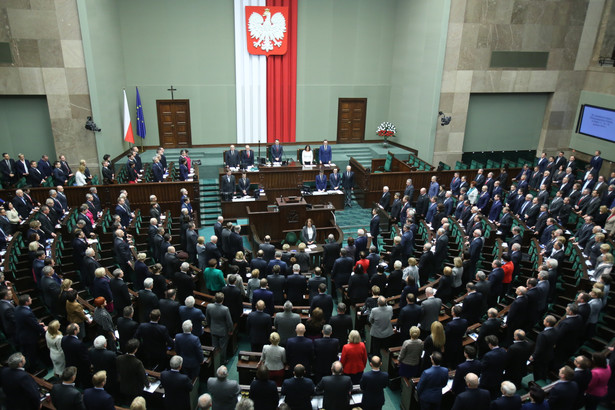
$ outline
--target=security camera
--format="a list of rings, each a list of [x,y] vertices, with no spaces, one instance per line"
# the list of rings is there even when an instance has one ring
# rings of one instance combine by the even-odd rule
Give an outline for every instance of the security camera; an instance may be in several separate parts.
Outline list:
[[[445,116],[443,112],[441,111],[439,111],[439,116],[441,116],[440,121],[441,119],[441,126],[444,126],[450,124],[451,120],[451,116]]]
[[[91,116],[88,116],[87,119],[85,126],[85,129],[95,132],[100,132],[101,130],[101,129],[97,127],[96,123],[93,121]]]

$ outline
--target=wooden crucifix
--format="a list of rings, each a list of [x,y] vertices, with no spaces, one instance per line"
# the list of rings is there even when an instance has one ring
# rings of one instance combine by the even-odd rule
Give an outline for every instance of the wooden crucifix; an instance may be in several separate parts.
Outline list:
[[[171,88],[167,89],[167,90],[171,92],[171,97],[173,101],[174,99],[174,91],[177,91],[177,89],[175,89],[171,84]]]

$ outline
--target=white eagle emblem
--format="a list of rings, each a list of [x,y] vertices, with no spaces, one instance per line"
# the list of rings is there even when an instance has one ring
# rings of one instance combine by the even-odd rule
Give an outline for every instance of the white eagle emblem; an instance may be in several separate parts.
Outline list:
[[[266,52],[273,50],[274,46],[281,47],[282,45],[282,40],[286,31],[286,20],[282,13],[278,12],[272,16],[270,11],[267,7],[262,16],[254,11],[249,18],[248,27],[251,38],[257,40],[252,43],[255,48],[259,48]]]

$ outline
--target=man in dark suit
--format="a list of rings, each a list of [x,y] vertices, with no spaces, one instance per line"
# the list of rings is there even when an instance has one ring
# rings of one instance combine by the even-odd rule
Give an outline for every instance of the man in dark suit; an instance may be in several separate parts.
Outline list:
[[[131,297],[127,286],[123,279],[124,275],[123,271],[120,269],[115,269],[113,272],[113,277],[109,283],[110,288],[113,295],[114,308],[114,312],[118,313],[123,312],[123,308],[131,304]]]
[[[243,238],[241,236],[241,225],[235,225],[230,235],[229,240],[229,256],[232,255],[233,259],[238,251],[244,252],[243,242]]]
[[[222,201],[228,201],[232,200],[233,195],[235,191],[236,182],[235,177],[230,169],[228,169],[225,176],[222,177],[220,183],[220,187],[222,195]]]
[[[521,388],[521,380],[527,373],[527,362],[533,350],[532,344],[526,339],[524,330],[518,329],[514,333],[514,342],[509,347],[506,353],[505,378],[515,384],[517,388]]]
[[[479,380],[478,375],[472,372],[465,375],[464,379],[467,389],[458,393],[452,408],[454,410],[488,410],[490,405],[491,399],[489,391],[479,388]]]
[[[336,259],[340,253],[340,245],[335,239],[334,234],[329,234],[325,244],[323,246],[323,252],[322,265],[323,271],[326,276],[330,274]]]
[[[58,301],[60,294],[60,286],[53,277],[54,273],[54,268],[51,266],[45,266],[42,270],[42,276],[41,281],[40,288],[42,295],[43,300],[45,304],[52,313],[52,314],[57,315],[58,311]]]
[[[138,292],[138,300],[139,322],[143,323],[147,321],[150,313],[153,309],[157,309],[159,307],[159,303],[158,298],[155,293],[152,292],[153,284],[153,278],[147,278],[144,282],[144,288]]]
[[[558,333],[555,350],[555,365],[558,366],[565,363],[568,358],[574,353],[578,346],[581,339],[585,334],[583,330],[584,328],[583,318],[578,313],[578,305],[575,303],[569,303],[566,308],[566,315],[555,327]]]
[[[378,203],[385,211],[389,212],[390,208],[391,199],[391,195],[389,191],[389,187],[384,185],[383,189],[383,193]]]
[[[3,160],[0,161],[0,171],[1,175],[0,175],[2,182],[4,186],[10,185],[14,182],[15,176],[15,160],[11,159],[9,153],[3,153]]]
[[[180,304],[176,299],[177,289],[168,289],[166,292],[166,298],[160,299],[159,302],[159,309],[161,313],[160,323],[168,329],[170,335],[174,335],[180,332],[181,328],[181,321],[179,312]]]
[[[308,288],[310,306],[315,296],[319,295],[319,290],[320,284],[327,284],[327,279],[322,276],[322,270],[319,266],[314,269],[314,276],[308,279],[307,289]],[[332,311],[332,306],[331,309]]]
[[[161,384],[165,391],[164,401],[166,409],[191,410],[190,396],[193,386],[191,379],[187,375],[180,373],[184,359],[179,355],[171,357],[170,364],[170,370],[163,371],[160,376]]]
[[[422,313],[421,307],[415,303],[417,297],[412,293],[408,293],[406,296],[406,305],[402,308],[400,310],[397,323],[398,324],[401,340],[404,341],[410,338],[409,332],[412,326],[417,326],[420,321]]]
[[[284,153],[283,148],[280,144],[280,143],[279,139],[275,139],[274,143],[270,148],[270,153],[272,161],[273,162],[279,162],[283,161],[283,157]]]
[[[305,332],[305,325],[299,323],[296,327],[295,331],[297,336],[288,339],[286,345],[286,356],[288,365],[292,368],[297,364],[301,364],[305,366],[306,370],[310,372],[314,356],[314,346],[312,340],[304,336]]]
[[[123,311],[122,317],[117,318],[117,329],[119,334],[120,344],[120,349],[122,352],[126,352],[126,345],[128,341],[133,338],[136,331],[139,325],[139,323],[133,320],[134,308],[131,306],[126,306]]]
[[[483,242],[481,230],[478,229],[473,231],[473,238],[470,243],[470,262],[468,265],[469,271],[470,269],[469,275],[472,276],[476,273],[476,266],[482,250],[484,242]]]
[[[436,239],[434,257],[434,264],[436,271],[440,271],[448,257],[448,243],[449,241],[445,229],[439,228],[436,235]]]
[[[195,284],[193,277],[189,271],[190,266],[187,262],[181,263],[180,271],[175,273],[173,280],[174,283],[177,288],[177,296],[180,301],[185,301],[186,298],[190,296],[194,296]]]
[[[337,339],[331,337],[332,331],[332,326],[327,324],[323,326],[322,333],[323,337],[314,339],[313,343],[314,349],[314,363],[312,369],[315,376],[314,380],[318,383],[324,376],[330,375],[330,370],[332,363],[338,359],[338,353],[340,349],[339,342]]]
[[[342,186],[344,190],[345,194],[345,206],[351,207],[351,203],[352,193],[354,189],[354,172],[351,171],[351,167],[349,164],[346,168],[346,170],[342,176]]]
[[[332,375],[323,377],[321,381],[318,383],[316,391],[323,394],[323,408],[328,409],[347,409],[349,405],[349,401],[352,390],[352,382],[349,376],[343,374],[343,369],[342,365],[339,361],[335,361],[331,367]]]
[[[431,360],[432,366],[423,372],[417,386],[417,393],[419,397],[419,401],[423,409],[439,408],[442,398],[442,388],[448,383],[448,369],[444,367],[441,367],[442,360],[442,356],[440,352],[434,351],[431,356]]]
[[[285,403],[289,405],[291,409],[306,410],[312,410],[311,399],[315,392],[315,386],[312,380],[304,377],[305,373],[305,367],[299,364],[294,367],[293,372],[294,377],[284,380],[281,391],[281,395],[285,397]]]
[[[260,280],[260,288],[253,291],[253,295],[252,302],[252,309],[254,310],[256,309],[256,305],[259,300],[263,301],[265,305],[265,311],[270,315],[274,315],[274,296],[272,291],[267,288],[268,283],[267,279],[264,278]]]
[[[482,316],[483,312],[483,295],[476,291],[476,285],[470,281],[466,286],[467,293],[466,297],[462,300],[462,306],[461,317],[467,320],[468,324],[471,325],[478,322]]]
[[[240,289],[236,285],[237,279],[237,275],[233,274],[229,274],[227,277],[228,284],[221,290],[224,296],[223,304],[228,307],[233,323],[239,323],[239,319],[243,312],[243,297]]]
[[[434,321],[438,321],[440,311],[442,304],[441,298],[434,297],[435,291],[432,287],[427,287],[425,290],[426,299],[421,302],[422,314],[420,325],[422,333],[428,334],[430,330],[431,326]]]
[[[333,304],[333,300],[331,296],[326,293],[327,289],[327,285],[325,283],[321,283],[318,287],[318,295],[314,296],[310,304],[310,313],[316,308],[320,308],[323,312],[323,316],[326,322],[329,322],[332,316]]]
[[[61,377],[62,383],[54,385],[51,391],[51,400],[55,408],[59,410],[85,410],[85,407],[82,394],[74,386],[78,371],[76,367],[72,366],[67,366],[63,372]]]
[[[352,318],[346,313],[347,309],[346,304],[340,302],[337,306],[337,316],[332,316],[329,322],[332,328],[332,337],[338,339],[340,346],[341,351],[342,346],[347,343],[349,333],[353,328]]]
[[[345,248],[340,250],[340,257],[335,260],[331,273],[331,278],[335,283],[335,288],[338,293],[343,285],[347,285],[354,266],[354,260],[347,256],[347,251]]]
[[[116,353],[108,349],[107,342],[104,335],[100,335],[94,340],[93,347],[88,350],[88,358],[92,366],[93,373],[104,371],[106,373],[105,380],[105,390],[112,394],[116,393],[118,388],[117,381]],[[92,379],[92,383],[95,388],[99,386],[95,381],[96,373]]]
[[[508,346],[513,343],[514,334],[519,329],[524,328],[528,317],[528,301],[526,296],[527,290],[524,286],[518,286],[515,291],[516,297],[510,305],[506,323],[507,331],[507,335],[505,343]]]
[[[11,344],[15,344],[15,308],[12,301],[13,294],[11,288],[2,288],[0,291],[0,329]]]
[[[129,244],[124,240],[124,231],[120,229],[115,231],[116,237],[114,240],[114,253],[117,261],[123,271],[126,272],[133,267],[133,259],[132,254],[130,250]]]
[[[480,361],[476,359],[477,352],[475,347],[469,345],[464,347],[464,353],[465,361],[458,365],[456,369],[452,387],[452,391],[457,395],[465,391],[466,383],[465,376],[471,373],[478,376],[480,375],[482,369],[482,365]],[[476,387],[478,387],[478,377],[476,380]]]
[[[240,156],[241,166],[242,168],[246,168],[254,165],[254,152],[250,147],[249,145],[245,145],[245,149],[240,152]]]
[[[205,360],[200,340],[196,335],[192,334],[193,324],[191,320],[185,320],[182,324],[182,333],[177,333],[175,336],[175,349],[177,354],[183,358],[182,373],[186,374],[192,381],[199,376],[201,366]]]
[[[565,366],[559,369],[559,382],[552,387],[550,391],[548,400],[549,408],[554,409],[570,410],[575,409],[578,395],[578,386],[574,379],[574,371],[570,366]]]
[[[166,327],[158,323],[160,319],[160,309],[154,309],[149,313],[150,322],[140,324],[135,334],[135,338],[141,340],[143,360],[146,366],[151,369],[162,369],[166,368],[167,358],[166,352],[168,347],[174,347],[174,342],[170,337]]]
[[[506,351],[502,348],[498,346],[498,337],[489,334],[485,339],[490,351],[485,354],[481,362],[482,366],[482,372],[480,380],[480,387],[490,391],[492,399],[495,399],[499,393],[500,385],[503,379],[503,373],[505,369],[506,359]]]
[[[68,366],[74,366],[78,370],[77,375],[77,386],[89,386],[90,382],[90,363],[86,346],[77,336],[79,333],[80,328],[78,324],[72,323],[66,327],[66,334],[62,339],[61,345],[64,352],[66,364]]]
[[[47,328],[44,324],[40,323],[30,308],[32,301],[31,297],[27,294],[23,294],[18,297],[19,305],[15,310],[14,319],[15,317],[15,340],[20,350],[26,358],[29,367],[33,368],[38,365],[37,358],[37,346],[39,338],[46,332]]]
[[[591,368],[592,364],[591,360],[585,356],[579,354],[574,360],[575,369],[574,370],[574,380],[577,384],[578,389],[577,404],[577,408],[582,408],[585,404],[585,393],[588,386],[592,378]]]
[[[381,358],[374,355],[370,361],[371,368],[372,370],[364,373],[360,381],[360,387],[363,392],[362,407],[365,410],[370,410],[381,409],[385,403],[384,390],[389,384],[388,373],[380,371],[381,363]]]
[[[7,409],[38,409],[40,406],[40,395],[38,386],[32,377],[24,369],[26,366],[26,359],[22,353],[17,352],[8,357],[8,366],[0,369],[0,384],[5,395],[5,404]]]
[[[293,273],[287,277],[286,282],[286,298],[292,302],[296,306],[306,305],[305,304],[303,297],[307,289],[307,278],[300,273],[300,267],[298,263],[293,266]]]
[[[228,167],[235,168],[239,166],[240,164],[240,157],[239,152],[235,150],[235,146],[231,145],[229,150],[225,152],[224,157],[224,161],[226,166]]]
[[[462,310],[461,306],[455,305],[451,310],[453,319],[446,324],[444,329],[446,338],[445,351],[445,360],[448,365],[448,367],[453,368],[461,362],[463,349],[463,338],[465,335],[468,325],[467,320],[462,318],[461,315]]]
[[[393,202],[391,206],[390,213],[391,218],[393,218],[395,222],[399,221],[401,209],[402,209],[402,202],[400,198],[400,193],[398,192],[393,195],[395,196],[394,197]]]
[[[549,370],[551,369],[554,356],[554,346],[557,340],[558,332],[554,327],[557,320],[552,315],[548,315],[543,319],[544,330],[538,334],[533,352],[529,359],[529,360],[533,362],[534,374],[534,380],[547,380]]]
[[[100,409],[111,410],[115,409],[113,397],[105,389],[107,382],[107,372],[103,370],[95,373],[92,378],[92,383],[94,387],[85,390],[83,396],[83,401],[86,409]],[[112,360],[115,369],[115,356]],[[112,377],[116,377],[115,373]]]
[[[273,259],[274,259],[275,255],[275,247],[274,245],[270,243],[271,239],[270,235],[266,235],[264,239],[264,243],[260,244],[259,246],[259,250],[262,250],[264,254],[264,259],[268,262]],[[262,275],[265,272],[261,272]]]
[[[205,265],[209,260],[214,259],[219,262],[222,257],[222,253],[218,244],[219,241],[217,236],[212,235],[209,242],[205,243]],[[259,271],[264,272],[263,268],[259,266]],[[266,269],[266,263],[265,266]]]
[[[265,302],[259,299],[256,303],[256,311],[251,312],[248,316],[246,322],[246,330],[249,336],[251,345],[251,351],[258,352],[262,351],[262,347],[269,342],[269,337],[271,332],[272,322],[271,317],[268,313],[264,312],[265,306]],[[261,285],[262,287],[262,280]]]
[[[140,343],[137,339],[131,339],[126,342],[126,354],[120,356],[116,359],[116,363],[118,374],[118,379],[121,397],[127,402],[131,402],[135,397],[143,394],[144,387],[149,387],[150,384],[147,378],[143,364],[136,356]]]
[[[428,283],[430,278],[434,272],[435,266],[435,257],[431,250],[431,244],[427,240],[423,246],[423,252],[419,260],[418,270],[419,270],[420,285],[424,286],[424,285]]]

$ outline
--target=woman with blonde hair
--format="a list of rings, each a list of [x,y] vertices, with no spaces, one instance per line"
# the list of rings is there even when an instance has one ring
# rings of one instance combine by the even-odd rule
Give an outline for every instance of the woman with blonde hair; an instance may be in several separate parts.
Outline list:
[[[66,317],[66,305],[67,295],[68,291],[69,291],[73,290],[72,286],[73,282],[71,279],[64,279],[61,284],[60,289],[59,301],[60,313],[62,317]]]
[[[352,330],[349,334],[348,339],[348,343],[343,346],[342,350],[341,361],[344,374],[350,376],[353,384],[358,384],[360,381],[367,362],[367,353],[365,345],[361,340],[361,336],[357,330]]]
[[[249,267],[249,263],[246,259],[243,251],[238,251],[235,255],[234,259],[229,262],[229,266],[237,266],[237,272],[242,278],[247,280],[247,270]],[[233,272],[227,271],[227,275]]]
[[[260,274],[260,270],[258,269],[253,269],[251,273],[251,277],[248,281],[247,283],[248,297],[250,301],[251,303],[254,290],[259,289],[260,287],[260,280],[259,278]]]
[[[197,251],[197,263],[198,267],[200,270],[204,270],[207,266],[207,257],[206,250],[205,239],[202,235],[197,238],[196,253]]]
[[[60,331],[60,323],[58,320],[54,320],[49,323],[45,336],[46,344],[50,351],[50,356],[53,366],[55,377],[59,380],[61,375],[65,368],[65,356],[61,345],[62,339],[62,334]]]
[[[279,334],[273,331],[270,335],[270,344],[263,347],[261,359],[258,366],[264,364],[269,371],[269,376],[271,380],[275,381],[277,386],[281,388],[284,378],[286,355],[285,348],[279,346],[280,338]]]
[[[147,410],[145,397],[140,396],[136,396],[133,400],[130,405],[130,410]]]
[[[454,266],[452,269],[452,285],[455,292],[459,293],[463,284],[462,277],[463,279],[463,261],[461,257],[455,257],[453,261]]]
[[[434,350],[444,354],[444,351],[446,340],[444,329],[442,323],[438,321],[434,321],[431,325],[431,333],[426,337],[423,345],[425,353],[424,355],[423,368],[424,369],[431,367],[431,362],[430,357]]]
[[[85,169],[86,169],[85,165],[80,165],[77,171],[74,176],[75,180],[73,185],[76,186],[83,186],[87,184],[87,182],[85,174]]]
[[[418,376],[420,368],[421,356],[423,352],[423,341],[419,339],[420,333],[420,329],[416,326],[412,326],[409,331],[410,339],[405,340],[402,345],[399,356],[399,373],[400,377],[412,378]]]

